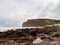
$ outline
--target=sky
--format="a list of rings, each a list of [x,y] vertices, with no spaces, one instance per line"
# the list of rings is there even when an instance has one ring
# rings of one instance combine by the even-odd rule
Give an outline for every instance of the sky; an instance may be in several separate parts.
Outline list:
[[[58,0],[0,0],[0,27],[21,27],[23,22],[24,22],[29,19],[43,18],[57,19],[59,19],[60,21],[60,1]]]

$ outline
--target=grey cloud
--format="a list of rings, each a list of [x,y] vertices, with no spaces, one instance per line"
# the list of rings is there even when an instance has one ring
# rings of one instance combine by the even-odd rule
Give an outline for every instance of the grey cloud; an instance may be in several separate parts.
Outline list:
[[[0,2],[0,28],[1,26],[4,27],[20,27],[24,21],[25,21],[32,18],[41,18],[41,17],[45,18],[49,18],[60,19],[60,16],[57,16],[57,14],[60,15],[59,10],[60,8],[58,3],[60,3],[60,2],[56,3],[56,1],[57,1],[59,0],[55,0],[55,3],[54,1],[50,0],[4,0],[4,2],[3,0],[1,4]],[[1,1],[2,0],[0,0],[0,1]],[[58,5],[58,6],[57,7],[57,5]],[[2,20],[2,21],[1,22],[1,20]]]

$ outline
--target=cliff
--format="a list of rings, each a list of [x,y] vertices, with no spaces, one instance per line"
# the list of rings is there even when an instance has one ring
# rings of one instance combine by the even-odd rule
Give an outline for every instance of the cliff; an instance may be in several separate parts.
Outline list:
[[[60,22],[60,20],[48,19],[31,19],[29,20],[28,20],[22,24],[22,27],[39,27],[48,25],[55,24],[59,24]]]

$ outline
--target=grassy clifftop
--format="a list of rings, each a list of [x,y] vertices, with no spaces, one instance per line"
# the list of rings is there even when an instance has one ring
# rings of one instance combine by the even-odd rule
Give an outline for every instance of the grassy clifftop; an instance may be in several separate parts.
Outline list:
[[[31,20],[27,20],[27,22],[24,22],[22,26],[23,27],[38,27],[48,25],[55,24],[59,24],[60,22],[60,20],[48,19],[29,19]]]

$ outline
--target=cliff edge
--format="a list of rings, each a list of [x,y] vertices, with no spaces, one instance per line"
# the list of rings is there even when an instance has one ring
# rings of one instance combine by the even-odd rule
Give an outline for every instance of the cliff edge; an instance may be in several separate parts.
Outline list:
[[[22,27],[39,27],[49,25],[56,24],[60,24],[60,20],[48,19],[32,19],[28,20],[22,24]]]

